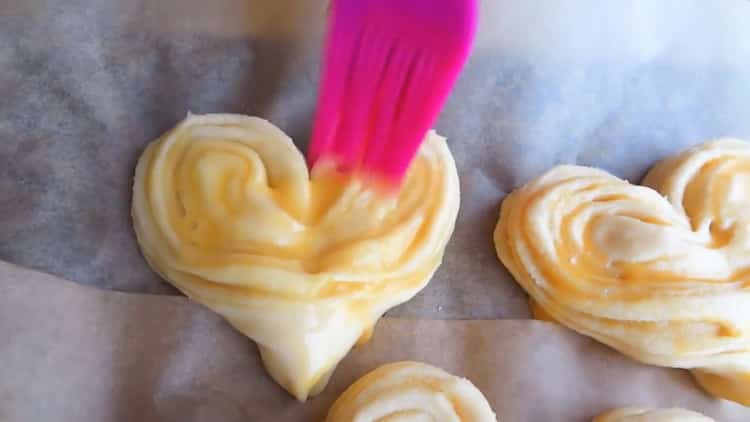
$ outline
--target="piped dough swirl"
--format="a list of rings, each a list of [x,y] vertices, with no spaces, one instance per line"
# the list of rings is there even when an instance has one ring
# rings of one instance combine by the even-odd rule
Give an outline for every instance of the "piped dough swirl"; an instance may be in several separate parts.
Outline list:
[[[595,418],[592,422],[715,422],[715,420],[696,412],[680,408],[660,409],[621,408],[606,413]]]
[[[310,176],[304,159],[289,137],[265,120],[239,114],[189,115],[184,121],[149,145],[140,158],[136,170],[132,211],[135,231],[144,256],[157,272],[187,295],[222,315],[236,328],[257,342],[265,364],[273,378],[300,400],[321,391],[335,366],[358,340],[366,340],[379,317],[388,309],[408,300],[424,287],[442,260],[444,249],[453,229],[459,205],[458,179],[455,164],[444,139],[430,131],[397,196],[378,193],[359,179],[343,178],[327,168],[316,168]]]
[[[432,422],[497,422],[496,417],[485,397],[470,381],[450,374],[438,368],[418,362],[399,362],[382,366],[362,377],[349,387],[335,402],[328,414],[325,422],[415,422],[419,421]]]
[[[750,143],[733,139],[719,139],[684,152],[657,165],[644,179],[645,186],[632,185],[599,169],[575,166],[558,166],[509,195],[502,204],[500,219],[494,235],[498,256],[523,288],[531,295],[537,315],[550,318],[606,344],[638,360],[657,365],[692,369],[699,382],[714,395],[750,405]]]

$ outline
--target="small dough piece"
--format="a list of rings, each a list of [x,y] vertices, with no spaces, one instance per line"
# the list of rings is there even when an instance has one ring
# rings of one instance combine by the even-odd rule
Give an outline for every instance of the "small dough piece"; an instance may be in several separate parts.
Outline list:
[[[676,408],[655,410],[651,409],[633,408],[621,408],[606,413],[595,418],[592,422],[716,422],[715,420],[699,413],[688,410]]]
[[[497,422],[496,417],[485,397],[470,381],[450,374],[438,368],[422,363],[405,361],[382,366],[367,374],[355,382],[338,398],[329,411],[326,422],[416,422],[420,421],[443,422]]]
[[[444,139],[430,131],[398,194],[390,195],[375,191],[359,179],[343,178],[329,168],[315,168],[311,178],[304,158],[286,134],[263,119],[238,114],[192,115],[148,146],[137,163],[132,208],[134,227],[142,251],[152,268],[192,299],[209,307],[258,344],[264,364],[275,380],[301,401],[323,389],[333,369],[357,341],[366,341],[380,316],[390,308],[410,299],[425,286],[441,262],[446,245],[452,233],[459,206],[459,187],[456,167]]]
[[[604,171],[580,166],[558,166],[509,195],[503,202],[494,238],[499,258],[533,299],[535,312],[596,339],[639,361],[656,365],[691,369],[698,382],[711,394],[750,406],[750,211],[750,143],[734,139],[718,139],[686,151],[657,165],[647,176],[643,186],[633,185]]]

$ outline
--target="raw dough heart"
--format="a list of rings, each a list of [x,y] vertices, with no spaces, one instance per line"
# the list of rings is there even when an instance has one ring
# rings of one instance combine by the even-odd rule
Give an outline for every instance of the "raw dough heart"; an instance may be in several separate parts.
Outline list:
[[[366,340],[379,317],[388,309],[412,298],[428,281],[440,263],[447,242],[453,230],[459,204],[458,176],[445,140],[431,132],[415,160],[397,197],[380,194],[366,188],[361,181],[341,178],[332,171],[318,168],[310,178],[304,158],[285,134],[263,119],[239,115],[218,114],[199,116],[191,115],[148,147],[140,159],[136,171],[132,212],[134,227],[143,253],[152,267],[185,294],[225,317],[233,326],[257,342],[266,367],[277,382],[300,400],[323,389],[333,369],[358,340]]]
[[[390,421],[415,422],[419,421],[446,422],[497,422],[496,417],[485,397],[470,381],[450,374],[440,369],[423,363],[406,361],[384,365],[363,376],[348,388],[336,401],[331,408],[325,422],[383,422]]]
[[[650,364],[691,369],[700,383],[712,394],[750,405],[750,144],[735,139],[720,139],[689,150],[656,166],[643,182],[650,187],[632,185],[601,170],[574,166],[557,167],[509,195],[502,204],[501,216],[495,232],[495,243],[500,259],[530,295],[541,313],[581,333],[592,337],[636,359]]]

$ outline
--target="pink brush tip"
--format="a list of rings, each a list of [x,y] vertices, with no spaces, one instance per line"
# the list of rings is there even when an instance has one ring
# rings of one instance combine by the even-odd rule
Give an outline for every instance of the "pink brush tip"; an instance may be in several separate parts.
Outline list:
[[[468,56],[476,29],[478,0],[334,0],[329,20],[320,90],[308,159],[311,166],[322,160],[333,162],[340,171],[348,173],[362,173],[366,178],[384,180],[388,184],[399,185],[426,134],[435,121]]]

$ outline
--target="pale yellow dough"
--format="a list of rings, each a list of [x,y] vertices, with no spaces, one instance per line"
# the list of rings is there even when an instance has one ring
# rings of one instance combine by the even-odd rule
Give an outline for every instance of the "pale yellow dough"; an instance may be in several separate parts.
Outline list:
[[[499,257],[515,278],[532,297],[536,308],[551,318],[581,333],[592,337],[640,361],[657,365],[690,369],[704,388],[714,395],[750,405],[750,144],[736,139],[719,139],[686,151],[657,165],[643,181],[648,187],[633,185],[598,169],[573,166],[557,167],[512,193],[504,200],[494,238]]]
[[[450,374],[438,368],[422,363],[406,361],[384,365],[365,375],[349,387],[336,401],[331,408],[325,422],[490,422],[497,422],[496,417],[485,397],[470,381]]]
[[[303,156],[285,134],[264,119],[240,115],[218,114],[189,117],[147,147],[137,165],[132,209],[134,226],[143,254],[153,268],[185,294],[226,318],[233,326],[257,342],[266,367],[275,380],[301,401],[322,390],[336,365],[358,340],[366,340],[379,317],[388,309],[410,299],[425,286],[440,263],[459,208],[459,186],[455,164],[444,139],[430,131],[397,196],[373,192],[357,179],[345,179],[326,169],[316,169],[311,179]]]
[[[715,422],[715,420],[699,413],[688,410],[676,408],[665,409],[620,408],[597,417],[591,422]]]

